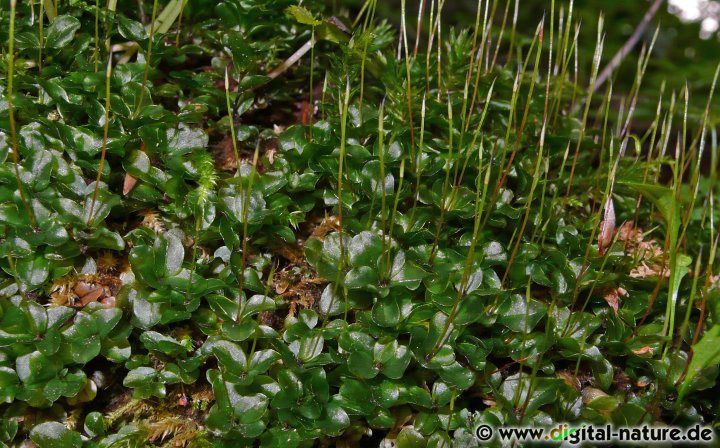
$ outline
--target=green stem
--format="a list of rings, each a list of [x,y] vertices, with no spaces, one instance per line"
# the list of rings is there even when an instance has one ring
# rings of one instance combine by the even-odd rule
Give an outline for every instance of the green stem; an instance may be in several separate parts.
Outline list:
[[[405,21],[406,9],[406,0],[401,0],[401,16],[402,34],[405,57],[406,81],[406,91],[408,114],[408,123],[410,131],[411,143],[410,152],[412,169],[416,172],[415,149],[415,140],[413,120],[412,86],[411,81],[412,80],[410,72],[410,59],[407,36],[406,19]]]
[[[449,93],[448,95],[447,104],[449,133],[448,142],[448,154],[445,166],[445,177],[442,191],[440,216],[437,225],[433,243],[429,256],[428,263],[432,265],[439,243],[440,234],[444,224],[446,209],[451,206],[451,202],[447,196],[447,192],[453,156],[453,133],[454,129],[452,105]]]
[[[229,88],[230,90],[229,81],[229,66],[226,66],[225,73],[225,83],[224,81],[226,104],[227,112],[228,116],[234,155],[235,160],[236,164],[236,169],[238,173],[240,169],[239,151],[238,153],[236,134],[234,124],[234,120],[231,103]]]
[[[457,295],[445,325],[443,332],[430,353],[425,357],[428,361],[432,359],[442,347],[450,333],[452,325],[456,317],[461,302],[466,293],[466,289],[474,262],[475,256],[475,249],[479,240],[480,222],[480,218],[482,215],[490,178],[492,160],[487,166],[487,170],[481,187],[480,181],[482,174],[483,151],[481,150],[478,157],[478,172],[475,203],[475,212],[473,234],[472,239],[465,262],[460,284]],[[482,197],[480,192],[482,188]]]
[[[7,85],[7,98],[9,119],[12,147],[12,153],[15,175],[21,200],[25,208],[33,228],[37,227],[36,217],[24,192],[19,169],[19,155],[15,117],[14,115],[13,94],[14,68],[15,63],[14,54],[15,21],[16,11],[16,0],[10,0],[11,13],[10,20]]]
[[[401,161],[399,177],[400,177],[397,192],[396,191],[390,222],[388,238],[391,243],[392,241],[393,231],[399,200],[402,190],[404,177],[405,163],[405,157]],[[391,252],[390,247],[386,247],[386,268],[385,279],[390,278],[391,274],[392,265],[391,260]]]
[[[384,135],[384,102],[382,102],[380,106],[378,118],[378,139],[379,161],[380,165],[379,169],[380,173],[379,185],[381,196],[381,230],[382,236],[381,243],[383,258],[385,253],[388,249],[386,221],[386,193],[385,182],[386,178],[385,169],[385,158]],[[381,269],[381,276],[384,271],[385,270]]]
[[[244,277],[247,260],[247,244],[248,222],[250,204],[253,185],[257,170],[257,163],[259,156],[260,141],[258,141],[255,149],[250,176],[245,194],[245,201],[243,205],[242,214],[243,227],[242,230],[242,244],[241,271],[239,275],[239,297],[238,310],[240,310],[242,304],[244,285]],[[236,317],[236,323],[239,322],[240,316],[239,311]]]
[[[253,334],[253,339],[246,366],[247,370],[249,371],[251,362],[254,355],[257,347],[258,335],[260,332],[259,328],[260,318],[260,314],[258,314],[257,319],[258,326],[255,330]],[[269,295],[276,269],[276,265],[274,263],[269,273],[264,293],[265,297],[269,297]]]
[[[418,157],[417,168],[415,174],[415,179],[416,179],[413,198],[413,202],[408,223],[408,232],[413,228],[415,215],[420,191],[420,183],[423,165],[422,164],[422,159],[424,144],[425,123],[426,111],[426,96],[424,93],[421,109],[421,116],[420,133],[418,151]]]
[[[136,118],[141,108],[143,103],[145,90],[147,86],[152,57],[152,52],[155,29],[155,23],[157,12],[158,1],[154,0],[153,5],[152,14],[149,37],[148,48],[146,54],[143,80],[140,91],[139,98],[133,117]]]
[[[182,5],[180,11],[178,15],[178,21],[175,42],[175,47],[179,49],[180,43],[180,37],[182,26],[182,22],[184,10],[188,0],[183,0]]]

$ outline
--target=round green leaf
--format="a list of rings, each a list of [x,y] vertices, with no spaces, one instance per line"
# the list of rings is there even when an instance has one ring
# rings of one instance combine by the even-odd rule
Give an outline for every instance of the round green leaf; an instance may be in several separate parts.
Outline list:
[[[36,426],[32,430],[30,434],[31,440],[41,448],[76,448],[82,446],[82,440],[80,434],[70,430],[64,425],[58,422],[46,422]]]
[[[76,31],[80,29],[81,25],[80,21],[74,17],[66,15],[61,15],[56,17],[47,30],[45,40],[45,47],[50,48],[60,48],[69,44],[73,39]]]

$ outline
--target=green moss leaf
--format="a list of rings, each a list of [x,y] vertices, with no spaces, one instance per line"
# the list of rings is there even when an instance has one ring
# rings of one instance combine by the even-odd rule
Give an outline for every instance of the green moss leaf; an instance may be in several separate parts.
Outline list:
[[[159,351],[168,355],[176,357],[189,351],[188,347],[180,343],[172,337],[166,336],[154,331],[146,331],[140,336],[140,340],[147,349]]]
[[[516,294],[509,297],[501,306],[499,314],[500,314],[498,321],[505,326],[515,332],[529,332],[533,329],[546,313],[546,306],[540,302],[533,299],[527,299],[520,295]]]
[[[402,429],[398,435],[396,441],[396,446],[399,448],[425,448],[427,445],[427,441],[423,435],[413,427],[409,426]]]
[[[263,417],[267,410],[269,401],[265,395],[259,393],[254,395],[236,397],[235,401],[234,412],[237,419],[241,424],[249,424],[257,422]]]
[[[372,315],[374,322],[383,327],[392,327],[396,325],[400,322],[401,316],[400,304],[395,296],[392,295],[384,298],[378,298],[372,309]]]
[[[688,367],[687,373],[684,378],[680,387],[680,395],[683,396],[691,390],[696,377],[703,374],[703,370],[720,363],[720,325],[715,325],[709,329],[693,348],[693,357]]]
[[[120,33],[124,38],[138,42],[141,42],[149,38],[144,26],[138,22],[130,19],[123,15],[120,15],[118,21],[118,29]]]
[[[84,421],[84,425],[83,425],[85,433],[92,437],[103,436],[106,431],[106,425],[103,417],[101,413],[96,411],[94,411],[87,414]]]
[[[286,9],[287,13],[289,14],[299,23],[312,26],[319,26],[322,22],[314,18],[311,12],[305,8],[301,6],[293,5]]]
[[[69,429],[63,424],[56,422],[45,422],[34,427],[30,434],[31,440],[41,448],[77,448],[83,445],[80,434]]]
[[[45,39],[45,46],[49,48],[60,48],[69,44],[73,39],[76,32],[80,29],[81,25],[80,21],[74,17],[66,15],[59,15],[55,19],[47,29]]]
[[[379,258],[382,253],[382,243],[380,239],[374,232],[364,231],[352,238],[348,250],[349,261],[352,266],[358,267],[367,266],[372,267],[377,266]]]

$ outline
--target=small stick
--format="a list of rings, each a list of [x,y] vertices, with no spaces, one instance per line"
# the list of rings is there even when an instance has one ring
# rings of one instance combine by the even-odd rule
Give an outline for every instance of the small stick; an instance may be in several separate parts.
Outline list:
[[[268,75],[271,79],[275,79],[283,73],[298,61],[313,47],[314,43],[313,39],[310,39],[301,47],[287,59],[277,67],[268,73]]]
[[[633,33],[620,50],[616,53],[608,64],[602,71],[598,77],[594,90],[595,91],[607,80],[614,70],[614,69],[618,67],[627,54],[632,50],[637,43],[650,22],[657,12],[664,0],[655,0],[646,13],[641,21],[638,25]]]

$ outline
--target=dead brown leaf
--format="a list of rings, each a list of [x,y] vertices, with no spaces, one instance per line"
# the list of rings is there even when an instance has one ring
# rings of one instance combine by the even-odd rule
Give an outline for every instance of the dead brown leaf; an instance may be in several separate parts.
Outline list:
[[[631,350],[637,355],[641,355],[654,352],[653,351],[653,348],[650,346],[644,346],[642,347],[637,349]]]
[[[127,196],[132,190],[135,186],[137,182],[137,179],[128,173],[126,173],[124,178],[123,187],[123,196]]]
[[[628,295],[627,291],[621,287],[612,288],[605,293],[604,296],[605,301],[609,304],[614,311],[617,316],[619,306],[620,298]]]
[[[663,267],[663,266],[655,264],[649,265],[642,261],[641,264],[635,268],[632,269],[629,275],[634,278],[641,279],[651,277],[656,277],[661,275],[669,279],[670,273],[669,269]]]
[[[605,251],[612,243],[615,230],[616,220],[612,197],[609,196],[605,204],[604,209],[603,221],[600,226],[600,230],[598,236],[598,250],[600,256],[604,255]]]

